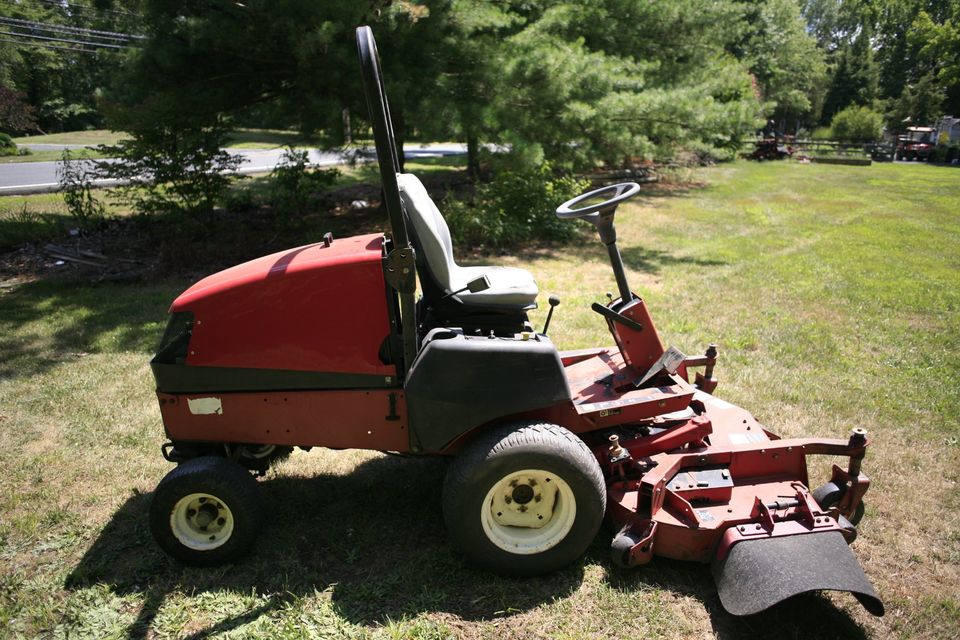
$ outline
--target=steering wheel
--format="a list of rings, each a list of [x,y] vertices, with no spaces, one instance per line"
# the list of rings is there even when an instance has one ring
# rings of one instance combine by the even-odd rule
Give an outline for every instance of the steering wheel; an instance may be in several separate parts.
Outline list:
[[[580,195],[560,205],[556,211],[556,215],[562,219],[582,218],[592,221],[601,215],[608,213],[612,214],[618,204],[636,195],[640,189],[640,185],[633,182],[626,182],[599,188]],[[606,196],[606,199],[579,207],[583,203],[598,199]]]

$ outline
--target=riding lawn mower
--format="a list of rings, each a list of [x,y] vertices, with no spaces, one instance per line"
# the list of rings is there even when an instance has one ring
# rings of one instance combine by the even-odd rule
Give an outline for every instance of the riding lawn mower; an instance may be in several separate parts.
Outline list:
[[[152,365],[166,436],[162,455],[177,466],[157,485],[150,511],[151,530],[160,546],[172,557],[191,565],[215,565],[239,559],[253,544],[265,514],[255,477],[295,447],[353,448],[452,458],[443,486],[443,516],[450,537],[468,561],[503,575],[538,576],[577,562],[606,520],[612,530],[611,563],[624,568],[650,563],[656,556],[710,564],[724,608],[735,615],[753,614],[797,593],[823,589],[850,591],[872,614],[883,615],[883,605],[851,551],[869,482],[860,467],[868,446],[867,433],[857,428],[845,439],[780,439],[745,410],[715,397],[717,349],[712,345],[697,357],[664,347],[644,300],[630,289],[618,247],[614,220],[618,205],[639,193],[640,186],[629,182],[595,189],[558,206],[557,216],[593,223],[608,252],[619,295],[591,306],[608,328],[615,345],[560,352],[547,335],[557,301],[554,297],[542,331],[534,330],[527,313],[536,306],[538,288],[530,273],[518,268],[458,265],[445,220],[416,175],[398,172],[398,156],[376,44],[369,26],[356,30],[365,93],[373,127],[389,232],[323,240],[249,261],[199,280],[172,303],[168,325]],[[810,490],[806,460],[811,454],[847,458],[824,486]]]

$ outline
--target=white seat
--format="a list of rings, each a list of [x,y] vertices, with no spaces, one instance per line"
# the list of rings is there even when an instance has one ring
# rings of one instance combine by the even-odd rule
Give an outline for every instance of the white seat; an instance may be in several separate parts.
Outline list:
[[[483,275],[487,276],[491,287],[478,293],[463,292],[456,295],[466,305],[478,307],[527,309],[535,307],[535,299],[538,293],[536,282],[528,271],[518,268],[486,266],[463,267],[456,264],[453,256],[451,236],[445,220],[419,179],[414,174],[398,174],[398,183],[404,210],[420,246],[421,255],[436,283],[446,294],[465,288],[468,282]]]

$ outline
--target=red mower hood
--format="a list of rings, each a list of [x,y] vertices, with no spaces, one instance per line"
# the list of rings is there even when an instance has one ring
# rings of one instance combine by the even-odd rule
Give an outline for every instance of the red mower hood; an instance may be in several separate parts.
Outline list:
[[[371,261],[379,262],[382,256],[383,235],[378,233],[333,240],[329,246],[322,242],[289,249],[252,260],[229,268],[206,277],[194,284],[175,299],[170,308],[170,313],[186,310],[195,303],[227,291],[240,288],[283,275],[293,275],[301,272]]]

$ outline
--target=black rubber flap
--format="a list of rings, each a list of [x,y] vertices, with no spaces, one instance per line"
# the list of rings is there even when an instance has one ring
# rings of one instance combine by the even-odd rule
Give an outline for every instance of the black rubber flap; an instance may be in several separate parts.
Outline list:
[[[851,592],[868,611],[877,616],[884,615],[884,606],[841,534],[836,531],[743,541],[734,545],[724,560],[714,560],[712,570],[722,604],[726,610],[735,615],[749,615],[764,610],[785,599],[801,593],[825,589]]]

